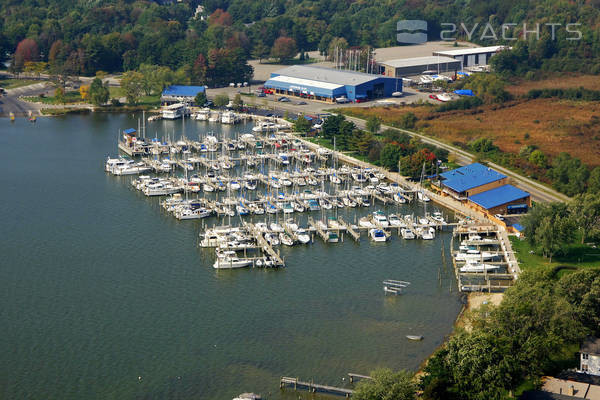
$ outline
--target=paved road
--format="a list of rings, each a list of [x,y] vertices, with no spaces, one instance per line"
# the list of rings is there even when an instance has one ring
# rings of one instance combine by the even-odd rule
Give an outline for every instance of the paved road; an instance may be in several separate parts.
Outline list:
[[[18,117],[28,116],[29,111],[37,115],[41,115],[40,113],[41,105],[21,101],[18,97],[21,96],[35,96],[48,91],[48,85],[45,81],[31,85],[7,90],[5,95],[0,98],[0,117],[8,117],[11,112]]]

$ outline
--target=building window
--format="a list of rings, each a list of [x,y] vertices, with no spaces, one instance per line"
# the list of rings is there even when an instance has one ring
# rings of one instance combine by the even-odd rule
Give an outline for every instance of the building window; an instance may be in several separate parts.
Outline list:
[[[587,360],[589,359],[589,354],[585,353],[582,354],[582,359]]]
[[[586,364],[582,364],[581,369],[582,371],[587,372],[588,370],[588,365]]]

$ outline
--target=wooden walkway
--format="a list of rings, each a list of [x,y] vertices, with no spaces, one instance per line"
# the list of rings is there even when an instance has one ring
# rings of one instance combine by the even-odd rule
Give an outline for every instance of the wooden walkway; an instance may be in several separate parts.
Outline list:
[[[297,378],[283,377],[280,380],[280,388],[282,389],[286,387],[292,387],[296,390],[307,390],[313,393],[319,392],[320,393],[324,393],[332,395],[343,396],[347,398],[351,397],[353,393],[353,390],[331,386],[326,385],[316,384],[312,382],[307,382],[301,381]]]

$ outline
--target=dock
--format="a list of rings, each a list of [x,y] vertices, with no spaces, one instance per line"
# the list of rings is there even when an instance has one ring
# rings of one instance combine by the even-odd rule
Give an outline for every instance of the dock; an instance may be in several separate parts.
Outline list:
[[[313,382],[309,382],[301,381],[297,378],[285,377],[280,378],[280,388],[283,389],[287,387],[292,387],[296,390],[306,390],[312,393],[323,393],[332,395],[343,396],[347,398],[351,397],[354,390],[337,387],[327,385],[317,384]]]
[[[270,243],[266,241],[261,233],[256,229],[254,225],[249,223],[244,223],[245,226],[256,241],[259,247],[274,261],[276,266],[285,266],[284,260],[281,257],[279,253],[274,250]]]
[[[355,380],[359,380],[366,379],[370,380],[374,379],[370,376],[353,373],[349,373],[348,372],[349,380],[352,384]]]

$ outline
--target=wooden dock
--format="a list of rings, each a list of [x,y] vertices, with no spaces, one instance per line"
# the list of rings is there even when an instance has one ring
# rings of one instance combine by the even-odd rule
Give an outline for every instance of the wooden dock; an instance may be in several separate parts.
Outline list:
[[[360,240],[360,231],[355,231],[351,224],[346,223],[341,217],[338,217],[338,223],[344,228],[346,232],[350,234],[353,239],[357,242],[361,241]]]
[[[349,380],[352,384],[355,380],[367,379],[371,380],[374,379],[370,376],[352,373],[348,373],[349,379]]]
[[[280,388],[283,389],[286,387],[292,387],[296,390],[306,390],[312,393],[324,393],[332,395],[343,396],[347,398],[351,397],[353,393],[353,390],[326,385],[316,384],[312,382],[307,382],[301,381],[297,378],[285,377],[280,378]]]
[[[257,243],[260,248],[275,262],[276,266],[286,266],[283,259],[264,238],[261,232],[256,229],[253,224],[246,223],[244,224],[248,231],[253,236]]]

